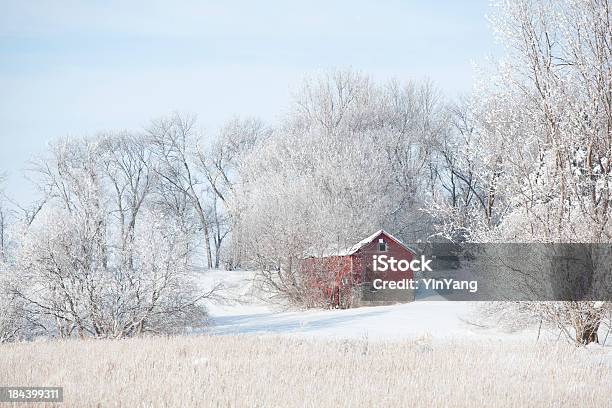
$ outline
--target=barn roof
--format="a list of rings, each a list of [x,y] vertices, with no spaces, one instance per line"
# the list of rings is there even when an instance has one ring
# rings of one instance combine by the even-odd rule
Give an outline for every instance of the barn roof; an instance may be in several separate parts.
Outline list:
[[[322,257],[322,258],[338,256],[349,256],[354,254],[364,247],[368,245],[374,241],[379,235],[383,234],[387,237],[403,247],[407,250],[411,252],[416,254],[416,252],[411,248],[407,246],[400,240],[389,233],[381,229],[377,231],[373,234],[365,238],[354,245],[348,248],[342,250],[327,252],[321,256],[311,255],[308,257]]]
[[[389,233],[381,229],[376,232],[368,237],[359,242],[347,250],[346,255],[351,255],[357,252],[357,251],[373,242],[381,233],[385,235],[409,251],[415,253],[415,251],[407,246],[400,240]]]

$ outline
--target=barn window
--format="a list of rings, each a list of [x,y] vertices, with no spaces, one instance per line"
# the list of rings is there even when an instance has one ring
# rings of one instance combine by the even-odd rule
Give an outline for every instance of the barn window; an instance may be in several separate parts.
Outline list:
[[[386,252],[387,250],[387,245],[382,238],[381,240],[380,238],[378,245],[378,250],[381,252]]]

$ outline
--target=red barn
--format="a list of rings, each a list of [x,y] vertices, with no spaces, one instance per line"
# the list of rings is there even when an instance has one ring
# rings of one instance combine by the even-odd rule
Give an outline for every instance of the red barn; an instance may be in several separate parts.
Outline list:
[[[322,292],[325,299],[331,307],[351,307],[363,305],[382,304],[411,301],[415,298],[413,291],[405,289],[399,290],[376,289],[373,284],[376,279],[398,282],[413,279],[413,270],[405,267],[415,258],[415,252],[409,248],[398,239],[383,230],[380,230],[346,250],[320,256],[312,256],[301,261],[301,275],[306,279],[308,286]],[[400,260],[402,268],[381,268],[378,259],[386,261],[392,259],[396,261],[395,266]]]

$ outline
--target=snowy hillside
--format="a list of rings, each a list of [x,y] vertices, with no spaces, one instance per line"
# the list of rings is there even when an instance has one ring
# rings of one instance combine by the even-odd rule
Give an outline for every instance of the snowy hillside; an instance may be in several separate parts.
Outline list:
[[[210,333],[216,335],[241,334],[304,336],[336,339],[351,338],[356,339],[393,340],[431,337],[435,340],[445,340],[467,338],[479,338],[485,340],[493,340],[502,339],[506,341],[536,339],[537,329],[508,334],[497,328],[484,327],[479,323],[478,304],[474,302],[449,302],[434,294],[419,294],[417,302],[389,306],[367,307],[345,310],[319,310],[285,311],[258,300],[254,293],[252,271],[201,271],[201,286],[208,289],[220,284],[223,288],[217,293],[224,298],[208,302],[208,309],[211,316]],[[550,337],[550,332],[543,335]]]

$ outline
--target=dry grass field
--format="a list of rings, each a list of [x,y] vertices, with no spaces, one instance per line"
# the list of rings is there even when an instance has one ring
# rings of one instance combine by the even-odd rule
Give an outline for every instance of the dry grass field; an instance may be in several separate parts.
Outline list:
[[[386,343],[359,341],[332,342],[281,338],[228,336],[195,336],[120,340],[44,342],[0,345],[0,385],[64,386],[65,403],[61,406],[79,407],[102,406],[135,406],[294,407],[369,407],[394,406],[479,407],[483,406],[542,407],[568,406],[599,407],[611,406],[612,374],[611,354],[600,347],[580,349],[571,346],[497,343],[433,343],[427,340]]]

